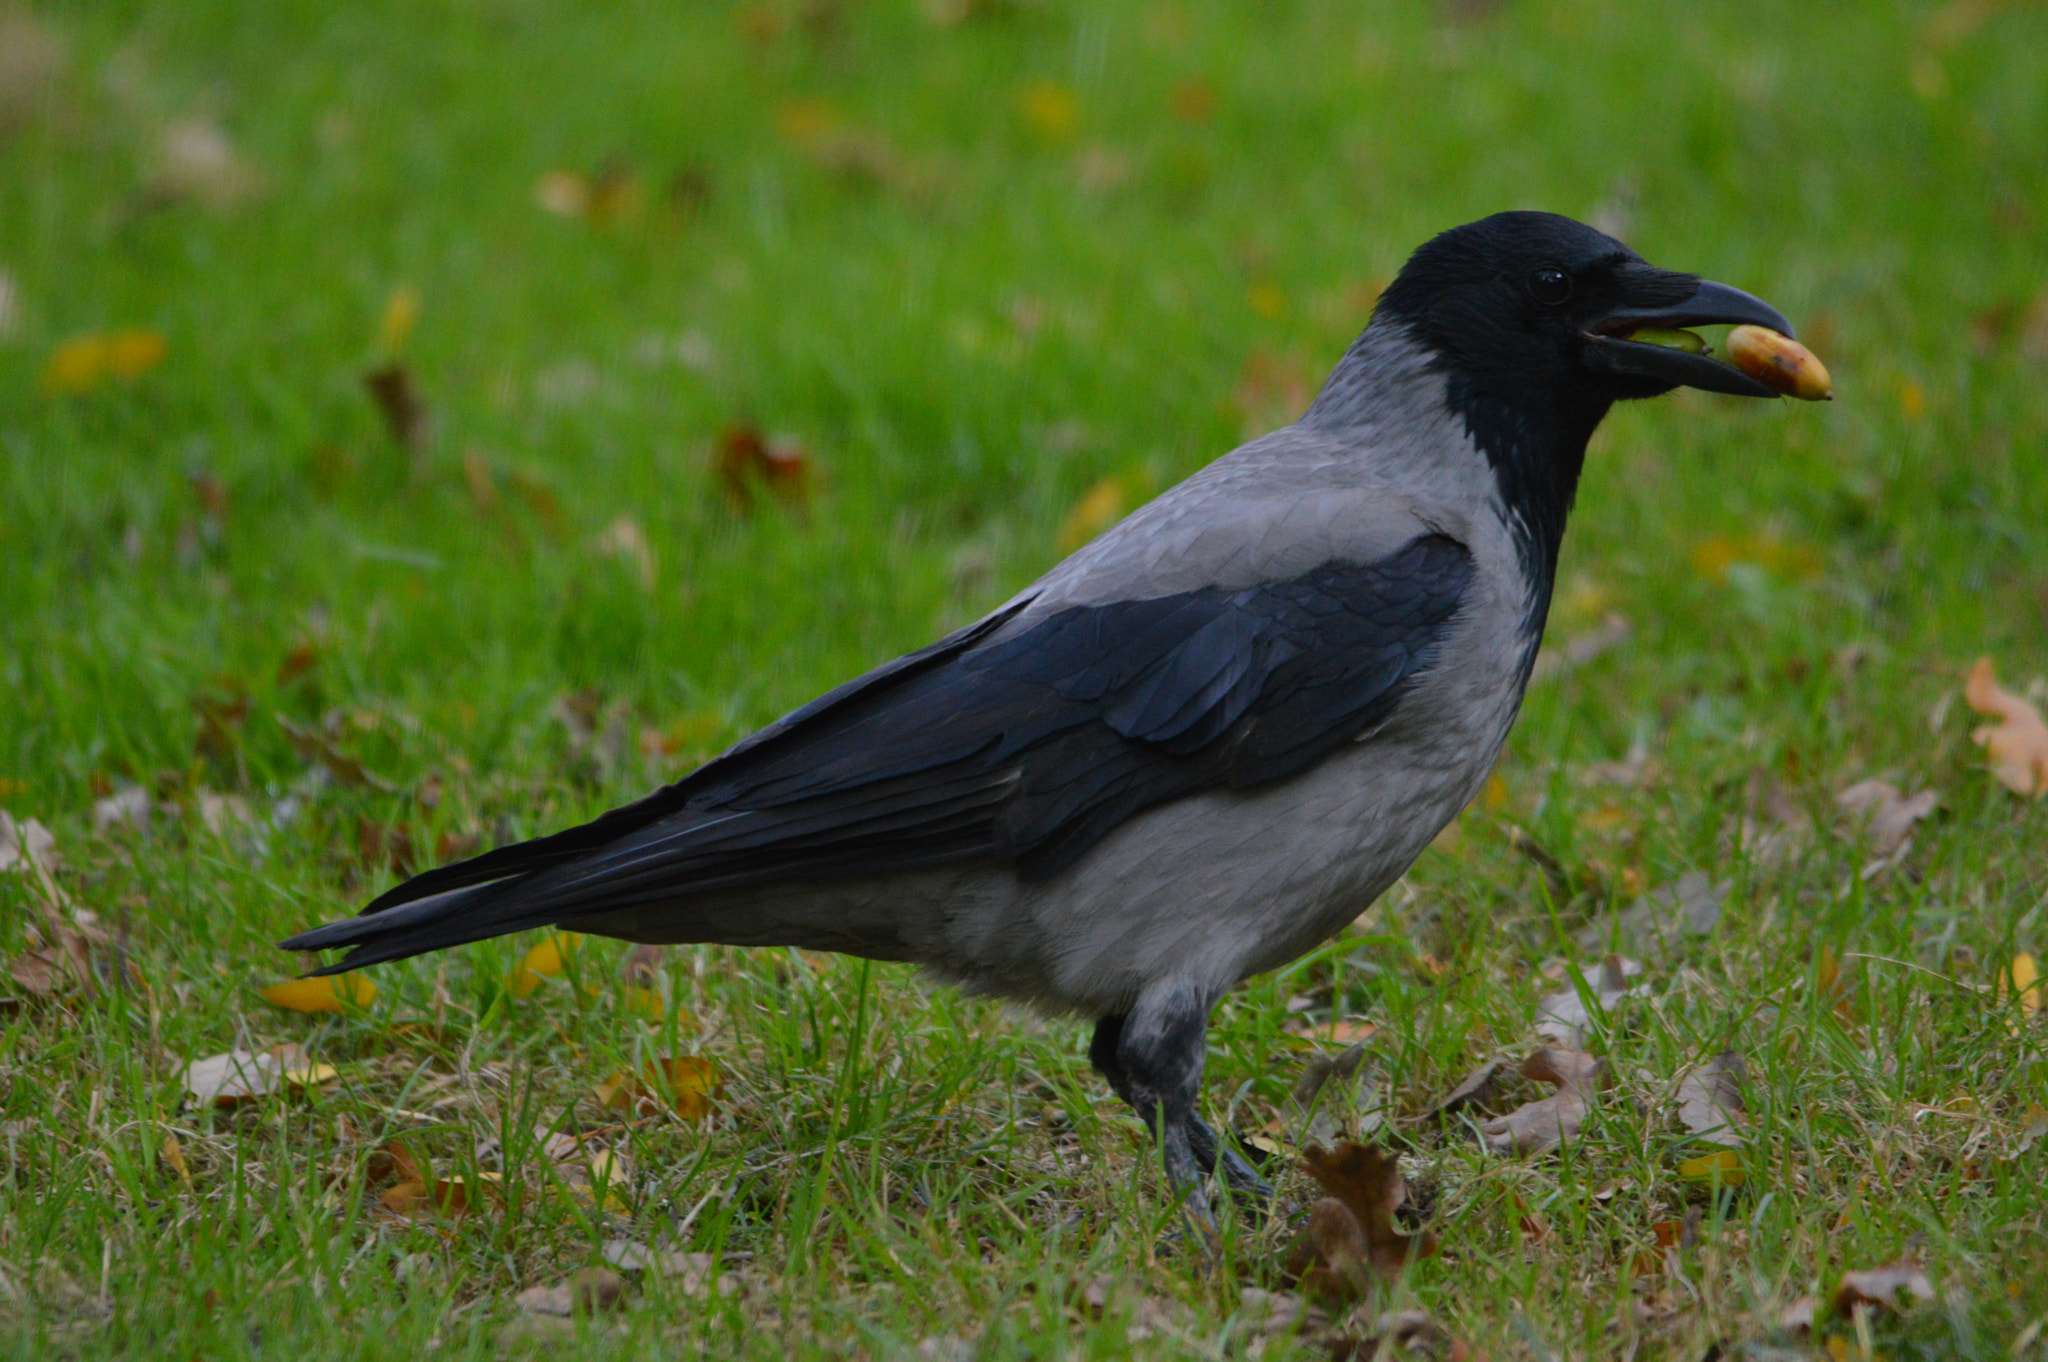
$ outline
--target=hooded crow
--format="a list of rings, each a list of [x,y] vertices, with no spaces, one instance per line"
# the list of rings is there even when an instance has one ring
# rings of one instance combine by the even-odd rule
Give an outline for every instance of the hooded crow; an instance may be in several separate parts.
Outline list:
[[[352,949],[329,973],[547,925],[641,942],[803,947],[916,964],[963,987],[1097,1019],[1089,1059],[1157,1135],[1169,1177],[1206,1218],[1202,1178],[1220,1167],[1234,1188],[1262,1190],[1254,1170],[1219,1143],[1197,1110],[1210,1008],[1237,982],[1295,959],[1353,919],[1400,876],[1486,780],[1518,712],[1546,620],[1561,542],[1589,439],[1613,403],[1689,387],[1768,399],[1771,390],[1709,357],[1627,339],[1638,328],[1745,322],[1792,335],[1780,313],[1741,290],[1653,267],[1615,239],[1560,215],[1510,211],[1444,232],[1416,250],[1300,420],[1227,454],[1132,514],[975,624],[829,691],[677,782],[583,825],[425,872],[375,898],[360,915],[286,940],[288,950]]]

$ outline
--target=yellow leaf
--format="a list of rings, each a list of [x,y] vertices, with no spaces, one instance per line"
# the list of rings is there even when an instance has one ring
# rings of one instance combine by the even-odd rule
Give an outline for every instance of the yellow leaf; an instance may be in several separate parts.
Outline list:
[[[1677,1170],[1681,1177],[1704,1182],[1717,1182],[1723,1186],[1739,1186],[1745,1181],[1745,1172],[1739,1153],[1731,1148],[1681,1161]]]
[[[155,368],[165,357],[167,346],[161,335],[149,330],[128,330],[108,334],[77,337],[62,343],[52,355],[41,376],[42,390],[52,394],[78,394],[92,391],[110,378],[133,380]]]
[[[1729,569],[1737,564],[1746,564],[1763,569],[1780,578],[1811,581],[1821,577],[1825,565],[1819,554],[1808,545],[1784,542],[1769,536],[1747,535],[1739,536],[1715,535],[1699,544],[1694,553],[1694,568],[1700,574],[1718,583],[1727,581]]]
[[[809,147],[838,131],[845,122],[845,116],[838,107],[828,100],[816,98],[804,98],[784,104],[775,112],[774,123],[778,133],[800,146]]]
[[[339,1077],[339,1070],[329,1063],[311,1062],[301,1067],[282,1069],[279,1074],[280,1080],[288,1086],[301,1090],[317,1087],[333,1081]]]
[[[1062,523],[1057,538],[1058,551],[1063,555],[1071,553],[1087,543],[1116,521],[1125,510],[1125,493],[1120,481],[1114,477],[1101,479],[1077,502]]]
[[[167,351],[166,341],[155,332],[144,330],[130,330],[115,333],[107,338],[107,368],[112,377],[129,380],[139,377],[160,365]]]
[[[1269,320],[1277,320],[1286,311],[1286,297],[1281,288],[1273,281],[1260,281],[1252,285],[1247,291],[1247,301],[1252,310],[1260,316]]]
[[[2041,1011],[2041,993],[2037,963],[2031,954],[2023,952],[2015,955],[2003,981],[2003,994],[2017,998],[2022,1017],[2030,1019]]]
[[[1046,81],[1032,84],[1019,97],[1019,110],[1033,130],[1048,140],[1064,141],[1074,136],[1079,127],[1080,109],[1078,97],[1073,90],[1055,82]]]
[[[1972,710],[1999,721],[1973,730],[1972,740],[1984,748],[1992,775],[2013,792],[2038,798],[2048,793],[2048,724],[2035,706],[1999,687],[1990,657],[1979,657],[1966,678],[1964,693],[1966,703]]]
[[[1926,389],[1918,382],[1910,379],[1902,383],[1898,392],[1899,403],[1902,414],[1909,420],[1918,420],[1924,415],[1927,401]]]
[[[195,1189],[189,1165],[183,1153],[181,1143],[175,1135],[167,1135],[160,1148],[160,1159],[177,1177],[188,1194]]]
[[[401,284],[392,291],[385,305],[379,328],[379,346],[386,353],[396,352],[403,347],[413,330],[418,318],[420,305],[417,292],[409,285]]]
[[[508,988],[516,998],[525,999],[538,988],[543,978],[558,976],[564,971],[566,955],[573,952],[582,939],[580,933],[562,932],[553,934],[529,950],[507,980]]]
[[[260,995],[275,1006],[303,1013],[337,1013],[349,1007],[367,1008],[375,997],[378,989],[375,982],[360,973],[290,980],[267,986]]]
[[[708,1113],[723,1083],[714,1064],[702,1056],[677,1056],[649,1063],[637,1075],[618,1070],[593,1088],[599,1104],[609,1109],[635,1111],[642,1115],[651,1115],[659,1108],[654,1089],[664,1084],[673,1095],[674,1110],[685,1120],[702,1120]]]
[[[627,1013],[659,1022],[665,1016],[665,1006],[660,993],[655,989],[638,986],[628,986],[623,991],[622,1007]]]
[[[41,378],[42,390],[47,393],[83,393],[97,387],[104,378],[107,370],[107,346],[103,338],[95,336],[74,338],[60,345],[45,366]]]

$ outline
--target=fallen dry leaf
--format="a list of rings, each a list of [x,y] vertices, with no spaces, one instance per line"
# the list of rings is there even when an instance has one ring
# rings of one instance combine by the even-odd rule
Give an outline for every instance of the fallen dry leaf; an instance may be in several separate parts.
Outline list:
[[[159,1149],[159,1158],[178,1180],[187,1194],[194,1192],[194,1182],[189,1164],[184,1154],[181,1143],[175,1135],[167,1135]]]
[[[2041,992],[2038,966],[2032,954],[2023,952],[2015,955],[2009,967],[2003,972],[2000,980],[1999,997],[2017,1000],[2022,1022],[2029,1021],[2041,1011]]]
[[[161,364],[168,350],[162,335],[146,330],[129,330],[106,334],[76,337],[61,344],[52,354],[41,375],[41,390],[50,395],[77,395],[90,392],[111,380],[133,382]]]
[[[11,977],[24,992],[44,1001],[55,996],[62,967],[58,956],[49,949],[25,951],[15,959],[10,968]]]
[[[652,1248],[629,1240],[611,1240],[602,1245],[602,1257],[609,1266],[628,1275],[648,1274],[673,1280],[684,1296],[696,1297],[714,1293],[721,1298],[737,1294],[741,1288],[740,1280],[731,1273],[714,1271],[717,1261],[713,1254],[657,1247]]]
[[[1834,1311],[1845,1317],[1866,1309],[1901,1309],[1911,1301],[1901,1301],[1902,1295],[1931,1301],[1935,1295],[1934,1287],[1922,1268],[1911,1260],[1901,1260],[1870,1269],[1845,1273],[1832,1302]]]
[[[1346,1143],[1329,1150],[1313,1145],[1302,1151],[1302,1167],[1328,1194],[1313,1205],[1306,1234],[1289,1255],[1288,1270],[1309,1294],[1332,1300],[1350,1299],[1367,1293],[1375,1279],[1395,1276],[1410,1262],[1436,1253],[1437,1241],[1430,1231],[1411,1236],[1399,1231],[1394,1214],[1407,1196],[1396,1155],[1375,1146]]]
[[[757,504],[757,488],[788,505],[801,507],[812,492],[809,462],[801,446],[788,440],[771,443],[757,430],[749,426],[737,426],[728,429],[718,438],[714,471],[729,500],[741,513],[751,512]]]
[[[1575,939],[1586,950],[1614,947],[1658,956],[1680,948],[1688,939],[1709,936],[1717,926],[1732,882],[1715,883],[1705,872],[1689,871],[1673,883],[1645,893],[1621,913],[1600,919],[1581,931]]]
[[[524,999],[540,987],[543,979],[560,975],[565,971],[567,958],[578,948],[582,939],[581,934],[570,932],[554,932],[529,950],[508,977],[506,985],[515,998]]]
[[[1328,1044],[1351,1046],[1373,1038],[1380,1029],[1377,1024],[1360,1017],[1331,1018],[1328,1022],[1311,1022],[1301,1018],[1292,1019],[1284,1027],[1286,1033],[1300,1039]]]
[[[1687,1130],[1706,1143],[1734,1147],[1741,1143],[1741,1128],[1748,1122],[1741,1091],[1746,1069],[1741,1055],[1733,1050],[1722,1052],[1706,1062],[1691,1069],[1680,1082],[1677,1093],[1680,1120]]]
[[[601,1106],[617,1110],[628,1110],[647,1117],[661,1109],[663,1088],[673,1097],[673,1110],[685,1120],[700,1120],[707,1116],[722,1087],[722,1080],[713,1062],[701,1056],[677,1056],[658,1060],[643,1067],[637,1075],[618,1070],[594,1087],[593,1094]]]
[[[1057,551],[1063,555],[1070,554],[1087,544],[1119,519],[1127,508],[1127,495],[1120,479],[1106,476],[1093,485],[1074,505],[1063,520],[1056,537]]]
[[[53,877],[57,862],[53,834],[34,817],[18,823],[6,810],[0,810],[0,872],[20,874],[29,879],[45,903],[53,907],[62,907],[67,900]]]
[[[1585,998],[1577,988],[1568,988],[1546,996],[1539,1001],[1534,1029],[1539,1036],[1574,1049],[1579,1048],[1593,1029],[1594,1016]],[[1645,993],[1647,985],[1631,985],[1630,980],[1642,972],[1641,963],[1612,954],[1603,960],[1599,973],[1590,983],[1600,1013],[1609,1012],[1624,998]]]
[[[638,522],[629,516],[619,516],[596,541],[597,551],[633,566],[641,587],[652,590],[657,580],[657,563],[653,549]]]
[[[1545,1046],[1524,1062],[1521,1071],[1525,1077],[1557,1085],[1554,1095],[1531,1102],[1481,1125],[1480,1132],[1488,1148],[1499,1154],[1531,1154],[1544,1152],[1577,1135],[1603,1081],[1604,1065],[1600,1059],[1575,1049]]]
[[[1998,686],[1990,657],[1978,658],[1965,681],[1964,698],[1970,709],[1999,721],[1973,730],[1972,740],[1985,748],[1991,773],[2011,791],[2038,798],[2048,793],[2048,725],[2033,705]]]
[[[524,1289],[515,1298],[515,1304],[520,1310],[543,1315],[566,1316],[613,1311],[622,1307],[626,1293],[626,1282],[618,1273],[608,1268],[591,1267],[579,1270],[563,1282]]]
[[[396,442],[408,449],[417,451],[425,447],[430,433],[429,409],[409,368],[401,362],[393,362],[363,373],[363,382],[384,420],[388,431]]]
[[[1305,1335],[1318,1335],[1330,1327],[1331,1319],[1327,1311],[1295,1294],[1244,1286],[1240,1291],[1239,1324],[1256,1334],[1266,1336],[1295,1332]],[[1099,1315],[1101,1306],[1097,1304],[1094,1312]]]
[[[367,787],[387,793],[397,793],[397,787],[368,771],[359,759],[342,748],[334,731],[338,726],[338,716],[331,716],[323,728],[298,723],[279,713],[276,718],[294,751],[301,759],[318,765],[339,784],[352,788]]]
[[[471,1177],[407,1178],[384,1190],[377,1199],[378,1208],[387,1214],[415,1220],[426,1214],[438,1214],[455,1220],[479,1208],[503,1200],[502,1176],[494,1172],[480,1172]]]
[[[1497,1056],[1489,1059],[1471,1071],[1442,1099],[1426,1113],[1424,1119],[1440,1120],[1468,1108],[1486,1111],[1500,1098],[1503,1078],[1509,1067],[1507,1057]]]
[[[1298,1144],[1335,1143],[1348,1119],[1356,1116],[1352,1134],[1363,1136],[1383,1124],[1383,1114],[1377,1110],[1358,1112],[1360,1093],[1376,1080],[1376,1072],[1364,1062],[1366,1052],[1363,1043],[1355,1043],[1335,1056],[1319,1050],[1308,1056],[1290,1094],[1291,1116],[1285,1123],[1277,1119],[1267,1128],[1270,1135],[1292,1132]]]
[[[378,348],[387,354],[395,354],[404,348],[417,322],[420,310],[420,299],[416,290],[408,284],[399,284],[389,294],[380,318],[378,333]]]
[[[261,995],[266,1001],[284,1009],[305,1013],[338,1013],[350,1008],[367,1008],[376,997],[377,987],[374,981],[362,974],[349,973],[342,975],[295,979],[277,983],[261,989]]]
[[[187,1063],[183,1076],[188,1096],[198,1103],[224,1110],[232,1110],[283,1090],[289,1084],[302,1087],[329,1080],[336,1075],[331,1066],[315,1066],[297,1044],[285,1043],[260,1052],[239,1049]]]
[[[1069,87],[1054,81],[1038,81],[1025,88],[1018,96],[1017,107],[1026,122],[1037,135],[1049,141],[1064,141],[1072,138],[1079,129],[1081,112],[1078,94]]]
[[[1873,856],[1880,859],[1892,857],[1908,843],[1917,824],[1931,814],[1939,804],[1939,794],[1930,788],[1906,797],[1892,782],[1879,779],[1866,779],[1843,789],[1836,797],[1837,806],[1854,820],[1862,824]]]
[[[357,819],[357,851],[363,866],[374,868],[387,868],[400,877],[412,875],[416,865],[416,851],[410,830],[402,824],[385,822],[364,817]]]

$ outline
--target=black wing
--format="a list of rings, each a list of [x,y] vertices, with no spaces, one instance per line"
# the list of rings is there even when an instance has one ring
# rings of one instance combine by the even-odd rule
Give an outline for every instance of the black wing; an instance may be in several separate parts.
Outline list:
[[[751,883],[873,875],[979,857],[1012,860],[1026,880],[1053,876],[1141,810],[1203,789],[1254,787],[1301,771],[1382,720],[1433,654],[1472,577],[1470,552],[1448,536],[1422,535],[1376,563],[1331,562],[1290,581],[1066,609],[992,643],[1011,616],[999,615],[850,683],[790,715],[679,782],[578,828],[428,872],[383,895],[360,917],[285,943],[296,950],[365,941],[377,934],[373,914],[465,886],[487,884],[490,903],[462,894],[463,929],[418,949]],[[374,959],[415,953],[398,941]]]

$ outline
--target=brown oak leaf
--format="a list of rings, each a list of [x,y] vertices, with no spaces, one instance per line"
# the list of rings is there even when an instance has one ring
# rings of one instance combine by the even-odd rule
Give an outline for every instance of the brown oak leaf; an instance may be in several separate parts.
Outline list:
[[[1548,1151],[1578,1133],[1602,1083],[1604,1068],[1601,1059],[1580,1051],[1558,1047],[1544,1047],[1522,1064],[1523,1076],[1557,1085],[1558,1091],[1482,1124],[1479,1129],[1489,1149],[1502,1154],[1534,1154]]]

